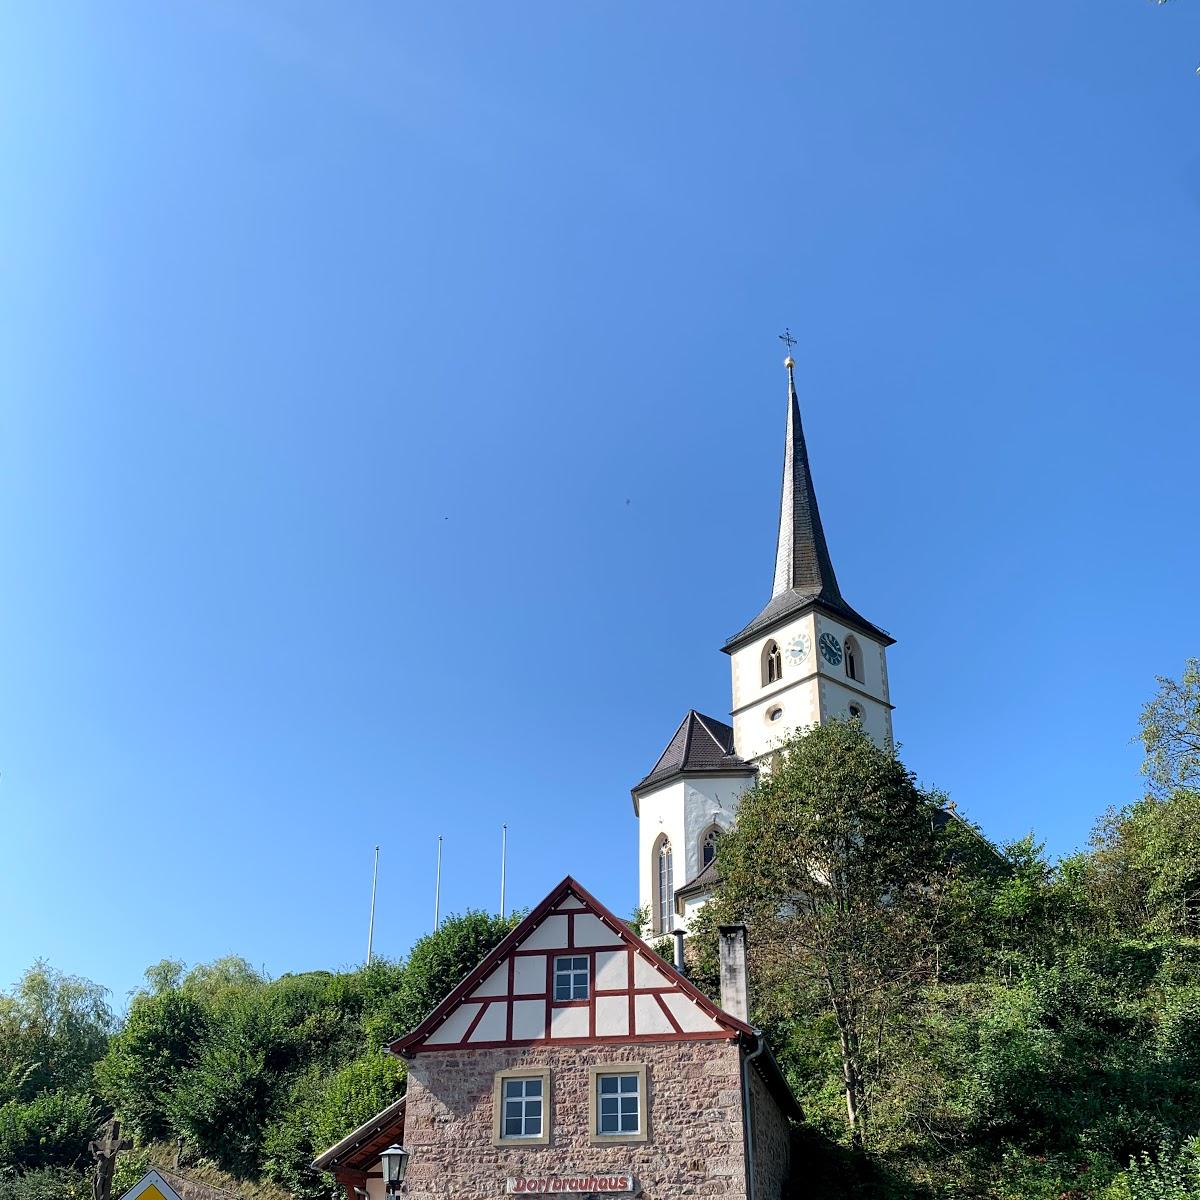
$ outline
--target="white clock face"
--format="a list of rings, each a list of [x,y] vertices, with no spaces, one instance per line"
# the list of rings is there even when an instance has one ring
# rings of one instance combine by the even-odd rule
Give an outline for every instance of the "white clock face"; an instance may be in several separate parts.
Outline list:
[[[806,659],[811,649],[811,639],[807,634],[801,633],[791,639],[787,646],[787,654],[790,661],[794,664],[800,664]]]

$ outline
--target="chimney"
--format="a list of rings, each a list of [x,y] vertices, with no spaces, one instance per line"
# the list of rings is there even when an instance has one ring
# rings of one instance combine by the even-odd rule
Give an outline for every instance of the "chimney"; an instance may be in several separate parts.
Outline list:
[[[673,931],[675,943],[674,954],[674,967],[682,976],[687,974],[684,944],[685,936],[685,932],[679,928]]]
[[[719,927],[720,953],[720,1001],[722,1009],[745,1023],[749,1023],[747,972],[746,929],[744,925],[731,925]]]

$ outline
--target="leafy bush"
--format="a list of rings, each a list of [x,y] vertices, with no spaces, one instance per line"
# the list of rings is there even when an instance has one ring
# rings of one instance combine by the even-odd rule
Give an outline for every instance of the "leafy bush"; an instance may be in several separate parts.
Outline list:
[[[43,1167],[69,1167],[85,1159],[87,1145],[101,1119],[101,1112],[88,1094],[59,1089],[51,1092],[42,1092],[29,1101],[11,1100],[0,1106],[0,1163],[25,1171]]]

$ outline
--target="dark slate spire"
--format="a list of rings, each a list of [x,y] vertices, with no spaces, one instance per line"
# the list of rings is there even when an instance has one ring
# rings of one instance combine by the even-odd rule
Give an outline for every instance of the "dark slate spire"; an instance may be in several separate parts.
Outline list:
[[[789,395],[780,514],[772,598],[790,591],[799,592],[835,605],[844,605],[830,557],[813,484],[794,379],[794,361],[789,355],[786,361]]]
[[[774,580],[771,600],[752,622],[728,641],[723,649],[728,653],[812,604],[823,607],[834,616],[891,645],[895,639],[867,621],[845,602],[837,581],[818,508],[794,380],[794,362],[790,355],[785,360],[788,376],[788,412]]]

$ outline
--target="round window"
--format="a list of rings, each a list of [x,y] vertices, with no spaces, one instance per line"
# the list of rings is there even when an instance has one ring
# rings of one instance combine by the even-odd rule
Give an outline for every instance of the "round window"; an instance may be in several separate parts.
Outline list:
[[[782,717],[783,713],[782,707],[773,707],[767,713],[767,717],[769,721],[777,721]]]

